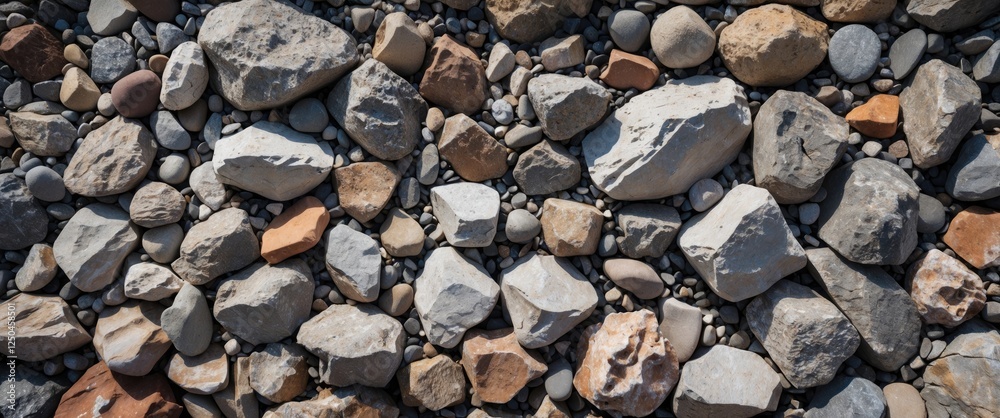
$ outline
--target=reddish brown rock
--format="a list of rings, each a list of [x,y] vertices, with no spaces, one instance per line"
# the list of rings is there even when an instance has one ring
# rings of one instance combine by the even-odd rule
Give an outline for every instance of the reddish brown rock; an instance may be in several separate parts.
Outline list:
[[[650,89],[655,83],[659,76],[659,71],[655,64],[647,58],[642,56],[628,53],[616,49],[611,51],[609,64],[604,72],[600,75],[600,79],[610,86],[620,90],[625,90],[633,88],[643,91]]]
[[[113,85],[111,92],[113,105],[122,116],[128,118],[140,118],[150,115],[156,108],[159,101],[159,95],[161,88],[161,79],[151,70],[139,70],[124,77]]]
[[[125,0],[138,10],[141,13],[150,19],[159,22],[172,22],[180,11],[180,0]]]
[[[398,418],[399,410],[395,405],[391,396],[382,390],[359,385],[355,385],[334,390],[323,388],[316,397],[311,400],[299,402],[288,402],[264,414],[264,418],[337,417],[368,418]]]
[[[874,96],[864,104],[854,109],[846,115],[846,120],[851,127],[863,134],[870,137],[883,139],[892,137],[896,132],[900,107],[898,96],[881,94]]]
[[[79,322],[67,303],[62,298],[55,296],[37,296],[26,293],[20,293],[7,302],[15,307],[14,318],[16,337],[13,353],[9,347],[4,353],[17,355],[21,361],[36,362],[46,360],[79,348],[91,342],[91,337]]]
[[[159,417],[179,417],[183,409],[176,401],[168,380],[161,374],[155,373],[140,377],[127,376],[111,372],[104,362],[99,362],[87,370],[84,374],[62,397],[54,416],[58,418],[105,417],[128,418]]]
[[[404,405],[415,407],[422,406],[430,410],[435,411],[461,403],[465,400],[466,383],[461,366],[445,355],[439,355],[432,358],[419,360],[409,364],[399,370],[397,376]]]
[[[505,148],[472,119],[464,114],[457,114],[446,120],[438,145],[440,155],[451,164],[457,174],[466,180],[473,182],[480,182],[490,179],[502,177],[506,173],[507,167],[506,159],[507,155]]]
[[[544,241],[553,255],[564,257],[593,254],[596,250],[600,236],[603,219],[602,213],[593,206],[573,201],[554,198],[545,199],[541,221]]]
[[[449,34],[437,38],[430,51],[430,57],[429,64],[424,73],[419,88],[419,92],[425,99],[458,113],[471,114],[477,112],[487,98],[488,86],[485,73],[485,69],[474,51],[467,47],[458,43]]]
[[[512,328],[487,331],[476,329],[467,332],[462,347],[462,364],[476,394],[483,402],[503,404],[509,401],[530,381],[543,375],[547,370],[547,366],[536,353],[526,351],[519,344]]]
[[[285,210],[272,221],[265,230],[262,237],[261,256],[267,260],[269,264],[276,264],[290,257],[306,251],[316,245],[320,240],[324,230],[329,223],[330,215],[321,200],[311,196],[306,196]]]
[[[393,166],[383,162],[362,162],[353,164],[335,170],[336,189],[339,196],[341,206],[348,215],[363,223],[375,218],[388,202],[401,178],[400,174]]]
[[[957,214],[952,220],[942,240],[959,256],[974,267],[978,269],[1000,265],[1000,213],[983,207],[973,206]]]
[[[949,327],[955,327],[978,314],[985,307],[986,295],[983,283],[979,276],[970,270],[961,262],[934,248],[924,257],[911,265],[907,277],[907,286],[911,297],[925,323],[932,324],[939,324]]]
[[[48,80],[61,74],[62,68],[68,63],[63,54],[63,44],[43,26],[33,23],[15,28],[5,35],[0,43],[0,59],[29,81],[35,83]]]
[[[664,401],[679,379],[678,361],[671,344],[660,335],[655,315],[647,310],[634,312],[609,314],[602,323],[587,327],[580,339],[578,351],[578,366],[573,383],[580,395],[602,410],[616,417],[627,416],[644,416],[650,414]]]

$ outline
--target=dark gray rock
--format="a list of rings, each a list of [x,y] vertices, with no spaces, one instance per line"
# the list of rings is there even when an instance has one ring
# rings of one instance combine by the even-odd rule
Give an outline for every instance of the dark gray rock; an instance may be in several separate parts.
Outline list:
[[[579,160],[567,151],[563,145],[552,141],[542,141],[533,147],[521,153],[513,172],[514,179],[520,187],[521,191],[529,195],[546,195],[574,187],[581,179],[581,166]]]
[[[956,199],[964,201],[977,201],[991,199],[1000,195],[1000,140],[1000,136],[993,136],[987,137],[981,134],[965,141],[960,150],[956,161],[949,172],[945,186],[945,190]]]
[[[995,42],[986,52],[977,59],[973,71],[973,75],[975,80],[986,83],[995,83],[1000,82],[1000,42]]]
[[[902,80],[916,67],[927,48],[927,35],[922,29],[911,29],[897,38],[895,42],[890,46],[889,51],[890,67],[896,80]]]
[[[973,320],[965,323],[953,334],[948,338],[948,344],[938,359],[934,360],[925,370],[923,376],[925,384],[920,396],[925,400],[929,417],[991,417],[1000,416],[1000,385],[992,384],[1000,379],[1000,333],[993,327],[978,320]]]
[[[866,418],[882,418],[886,412],[886,400],[881,389],[875,383],[860,377],[840,376],[830,383],[818,389],[803,418],[836,418],[843,417]]]
[[[249,215],[243,209],[231,208],[215,213],[206,220],[193,226],[188,232],[180,246],[180,257],[170,265],[181,278],[195,285],[205,284],[226,273],[240,269],[250,264],[260,256],[259,242],[250,224]]]
[[[645,203],[636,203],[624,207],[617,213],[617,222],[623,231],[623,236],[618,242],[619,249],[627,256],[633,258],[651,257],[656,258],[662,257],[666,250],[673,242],[681,226],[681,220],[679,214],[675,208],[659,204]]]
[[[160,323],[163,330],[167,335],[175,348],[182,354],[188,356],[196,356],[206,351],[211,343],[213,331],[213,319],[204,295],[198,287],[185,282],[175,297],[172,305],[161,313]]]
[[[183,151],[188,149],[191,144],[191,135],[184,129],[175,115],[171,112],[162,109],[161,111],[153,112],[150,116],[149,122],[155,137],[160,146],[172,150]]]
[[[837,30],[830,40],[828,50],[829,60],[834,70],[844,82],[855,83],[866,80],[872,76],[876,70],[881,54],[881,43],[874,31],[861,24],[852,24]]]
[[[3,99],[4,105],[9,109],[16,109],[32,101],[32,93],[31,84],[27,80],[21,79],[7,85],[4,90]]]
[[[183,30],[173,24],[165,22],[161,22],[157,24],[156,29],[157,41],[160,53],[167,54],[181,44],[185,42],[189,41],[189,37],[184,34]]]
[[[90,77],[95,83],[108,84],[115,82],[132,72],[136,66],[135,52],[127,42],[117,37],[106,37],[96,42],[91,52]]]
[[[14,374],[13,394],[7,394],[8,387],[5,391],[5,395],[12,395],[16,401],[15,408],[0,408],[0,416],[7,418],[45,418],[54,416],[62,395],[67,391],[71,383],[62,376],[47,376],[31,369],[22,364],[17,364]]]
[[[919,199],[919,211],[917,233],[933,233],[939,231],[947,222],[944,205],[939,200],[931,196],[924,194],[920,194]]]
[[[25,181],[31,194],[37,199],[48,202],[54,202],[62,200],[65,195],[65,188],[62,177],[54,170],[46,166],[38,166],[29,170],[25,176]]]

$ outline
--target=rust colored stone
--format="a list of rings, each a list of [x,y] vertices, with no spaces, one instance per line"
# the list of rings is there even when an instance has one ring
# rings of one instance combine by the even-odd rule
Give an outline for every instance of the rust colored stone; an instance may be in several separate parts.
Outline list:
[[[363,162],[352,164],[335,170],[336,187],[341,206],[348,215],[363,223],[375,218],[388,202],[401,178],[400,173],[392,166],[383,162]]]
[[[311,196],[306,196],[298,201],[275,218],[265,230],[262,237],[261,254],[269,264],[275,264],[295,255],[307,251],[319,242],[325,228],[329,224],[330,215],[321,200]]]
[[[409,364],[400,369],[397,376],[404,405],[415,407],[422,406],[430,410],[435,411],[461,403],[465,400],[466,383],[461,366],[445,355],[440,355],[432,358],[419,360]]]
[[[448,118],[445,123],[438,145],[440,155],[451,164],[457,174],[466,180],[473,182],[480,182],[490,179],[502,177],[507,171],[506,159],[507,155],[505,148],[473,120],[465,115],[459,114]]]
[[[907,286],[911,297],[925,323],[932,324],[939,324],[949,327],[955,327],[978,314],[985,307],[986,295],[983,283],[979,276],[970,270],[961,262],[934,248],[924,257],[911,265],[907,277]]]
[[[593,206],[569,200],[551,198],[545,200],[541,220],[544,241],[553,255],[564,257],[593,254],[597,249],[603,221],[603,214]]]
[[[457,42],[449,35],[437,37],[430,51],[429,63],[423,75],[418,92],[427,100],[458,113],[471,114],[479,111],[487,96],[488,86],[484,67],[473,50]]]
[[[0,43],[0,58],[19,74],[32,83],[48,80],[61,74],[62,68],[68,63],[63,54],[63,44],[43,26],[34,23],[21,26],[13,29],[5,35]]]
[[[846,115],[846,120],[851,127],[863,134],[870,137],[883,139],[892,137],[896,132],[900,110],[899,100],[898,96],[881,94],[874,96],[864,104],[854,109]]]
[[[462,346],[462,364],[475,392],[483,402],[502,404],[508,402],[530,381],[543,375],[547,370],[547,366],[536,353],[527,351],[520,346],[512,328],[487,331],[476,329],[468,331]]]
[[[650,89],[655,83],[659,76],[659,70],[653,62],[645,57],[624,52],[616,49],[611,52],[608,66],[599,78],[610,86],[620,90],[625,90],[633,88],[643,91]]]
[[[88,369],[82,377],[63,395],[54,416],[58,418],[72,418],[98,416],[125,418],[160,417],[180,417],[183,407],[176,401],[168,380],[161,374],[155,373],[140,377],[127,376],[111,372],[104,362],[99,362]]]
[[[125,118],[140,118],[150,115],[156,108],[159,101],[159,95],[161,88],[161,79],[151,70],[141,70],[130,74],[115,83],[111,90],[112,103],[119,113]]]
[[[1000,212],[977,206],[972,206],[957,214],[952,220],[943,240],[959,256],[974,267],[978,269],[1000,265]]]

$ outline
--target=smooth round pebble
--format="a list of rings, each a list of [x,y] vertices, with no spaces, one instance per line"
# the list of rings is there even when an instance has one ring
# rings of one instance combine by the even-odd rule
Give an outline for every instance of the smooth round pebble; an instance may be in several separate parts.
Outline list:
[[[571,396],[573,388],[573,374],[571,366],[566,360],[560,357],[550,364],[545,379],[544,384],[547,395],[554,401],[559,402],[566,400]]]
[[[804,203],[798,207],[799,219],[800,222],[805,225],[811,225],[815,223],[818,219],[820,215],[820,208],[819,204],[815,203]]]
[[[29,190],[33,196],[43,201],[50,202],[54,202],[62,200],[65,194],[65,188],[63,179],[57,172],[46,166],[36,166],[28,171],[25,176],[25,181]]]
[[[623,50],[627,52],[634,52],[640,49],[645,44],[650,32],[650,24],[648,19],[645,14],[636,10],[619,10],[611,15],[608,21],[609,29],[612,40]]]
[[[142,246],[144,251],[156,262],[166,264],[175,260],[179,255],[179,248],[184,237],[184,232],[180,225],[176,224],[170,224],[163,226],[150,229],[145,232],[142,237]]]
[[[686,6],[677,6],[658,16],[652,26],[650,38],[652,48],[658,60],[664,65],[671,68],[685,68],[696,67],[710,58],[715,51],[716,41],[716,34],[707,23],[693,10]]]
[[[528,211],[523,209],[515,209],[508,214],[505,230],[506,237],[512,242],[519,243],[525,243],[529,242],[537,236],[541,229],[541,224],[537,218]]]
[[[323,102],[315,98],[307,98],[297,102],[292,108],[289,113],[289,122],[292,128],[298,131],[308,133],[318,133],[323,131],[329,124],[329,115]]]
[[[722,199],[724,191],[722,185],[713,179],[709,178],[700,180],[693,185],[689,190],[689,198],[692,208],[699,212],[705,211],[715,205],[718,201]]]
[[[931,196],[924,194],[920,194],[918,203],[919,207],[917,231],[920,233],[933,233],[941,229],[946,224],[946,218],[945,209],[942,203],[937,199]]]
[[[507,125],[514,121],[513,107],[506,100],[495,100],[491,107],[492,115],[498,124]]]
[[[830,63],[837,75],[845,82],[854,83],[866,80],[872,76],[876,71],[881,53],[881,43],[876,34],[866,26],[858,24],[852,24],[837,30],[830,40],[828,52]]]
[[[189,173],[190,167],[187,157],[181,154],[175,153],[164,158],[158,172],[159,177],[163,182],[174,185],[179,184],[186,180]]]
[[[622,258],[623,259],[616,259],[606,260],[603,265],[604,272],[612,282],[626,290],[631,292],[641,299],[654,299],[660,296],[663,292],[665,285],[656,272],[652,267],[642,261]]]

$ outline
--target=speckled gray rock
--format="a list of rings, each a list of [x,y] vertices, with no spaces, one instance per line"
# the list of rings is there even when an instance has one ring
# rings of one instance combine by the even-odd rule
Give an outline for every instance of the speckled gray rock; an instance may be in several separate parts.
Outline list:
[[[991,16],[995,16],[1000,10],[1000,3],[976,0],[910,0],[906,5],[906,11],[916,21],[938,32],[950,32],[976,25]]]
[[[53,250],[58,264],[70,279],[74,286],[85,292],[97,292],[114,281],[127,255],[138,247],[140,237],[138,228],[130,222],[128,214],[116,207],[103,204],[92,204],[78,210],[65,226],[53,245]]]
[[[890,47],[889,51],[890,67],[896,80],[902,80],[916,67],[927,48],[927,35],[923,30],[914,28],[899,36],[896,40]]]
[[[835,418],[839,417],[872,418],[880,418],[886,415],[886,400],[880,387],[869,380],[859,377],[840,376],[817,390],[805,413],[803,418]]]
[[[830,63],[837,75],[845,82],[854,83],[865,81],[873,75],[877,68],[881,54],[881,42],[874,31],[861,24],[851,24],[843,27],[836,31],[830,40],[828,52]]]
[[[309,318],[313,293],[315,286],[312,274],[307,264],[303,260],[295,258],[274,265],[258,262],[226,279],[220,283],[213,309],[215,319],[228,331],[253,345],[276,342],[294,334],[297,328]]]
[[[445,237],[451,245],[462,247],[484,247],[492,243],[496,233],[500,204],[499,193],[491,187],[476,183],[461,182],[442,186],[438,186],[431,189],[431,202],[434,215],[439,220],[439,227],[443,230]]]
[[[757,354],[723,345],[716,345],[684,365],[673,398],[673,412],[680,417],[703,417],[722,416],[734,418],[748,418],[764,412],[776,410],[782,389],[780,376]]]
[[[119,194],[134,189],[143,179],[152,167],[158,146],[151,132],[139,120],[116,117],[109,122],[88,134],[70,160],[63,175],[67,190],[78,195],[97,197]]]
[[[909,175],[896,165],[880,159],[865,158],[840,167],[829,174],[824,184],[828,194],[820,204],[819,237],[846,259],[860,264],[899,265],[906,260],[917,245],[918,199],[918,188]]]
[[[135,52],[131,46],[121,38],[112,36],[103,38],[96,42],[91,50],[90,77],[95,83],[108,84],[113,83],[132,72],[136,66]]]
[[[600,121],[607,112],[607,107],[611,100],[611,95],[602,87],[589,79],[555,74],[545,74],[531,79],[528,83],[527,93],[535,113],[545,134],[552,140],[561,141],[568,140],[578,133]]]
[[[172,52],[163,72],[161,82],[160,101],[167,110],[181,110],[190,107],[202,96],[209,83],[209,71],[204,52],[196,42],[184,42],[176,47]]]
[[[975,201],[991,199],[1000,195],[1000,136],[987,136],[980,134],[965,141],[960,150],[956,161],[948,173],[945,189],[952,197],[964,201]]]
[[[618,242],[619,249],[626,255],[633,258],[651,257],[660,258],[674,240],[681,226],[680,216],[675,208],[663,205],[647,203],[637,203],[623,207],[617,214],[617,222],[623,231],[623,236]]]
[[[44,240],[48,232],[47,226],[49,220],[44,208],[33,198],[25,182],[11,173],[2,173],[0,177],[0,250],[19,250]]]
[[[12,112],[9,118],[11,130],[14,134],[18,144],[26,151],[39,156],[62,156],[71,148],[77,136],[77,130],[71,123],[59,114],[45,115],[27,112]]]
[[[424,263],[424,268],[414,284],[415,290],[413,302],[429,342],[445,348],[455,348],[461,341],[466,331],[486,319],[492,311],[498,300],[500,288],[482,266],[464,257],[452,247],[442,247],[433,251]]]
[[[325,235],[326,248],[325,263],[328,272],[341,294],[348,298],[361,302],[372,302],[378,298],[382,262],[378,243],[366,234],[355,230],[344,224],[339,224]]]
[[[196,356],[206,351],[211,343],[213,331],[213,318],[204,295],[200,289],[189,283],[184,283],[174,299],[172,305],[163,311],[160,318],[161,327],[168,336],[176,349],[182,354],[188,356]]]
[[[310,378],[308,372],[307,353],[302,347],[296,344],[283,344],[273,343],[267,345],[263,350],[254,352],[250,356],[250,372],[249,376],[250,384],[254,391],[270,401],[278,403],[290,401],[305,391]]]
[[[156,26],[155,30],[156,34],[156,39],[159,51],[164,54],[169,53],[182,44],[189,41],[188,36],[184,34],[183,30],[171,23],[167,22],[159,22]]]
[[[958,68],[939,60],[933,60],[919,67],[911,84],[900,95],[900,103],[904,121],[903,126],[913,164],[921,168],[928,168],[948,161],[962,139],[979,118],[981,106],[981,93],[976,83],[967,76]]]
[[[1000,373],[1000,335],[994,327],[974,319],[963,324],[956,333],[948,338],[948,344],[938,359],[933,361],[925,370],[923,374],[925,385],[921,392],[921,396],[925,401],[929,417],[987,417],[1000,415],[1000,386],[983,382],[994,382]]]
[[[153,228],[177,222],[183,216],[187,203],[179,191],[170,185],[159,182],[152,182],[136,190],[129,207],[130,218],[138,225],[147,228]]]
[[[61,376],[49,376],[31,369],[25,364],[18,364],[14,372],[14,378],[12,384],[13,390],[12,394],[17,401],[15,409],[3,409],[4,418],[41,418],[54,416],[62,396],[69,388],[72,383]]]
[[[573,187],[579,183],[581,176],[581,167],[578,159],[574,156],[561,144],[551,141],[542,141],[533,147],[521,153],[513,171],[513,176],[521,191],[530,195],[546,195]]]
[[[180,257],[170,265],[182,279],[196,285],[205,284],[226,273],[245,267],[260,256],[259,242],[250,224],[249,215],[243,209],[230,208],[215,213],[206,220],[193,226],[184,238],[180,248]]]

